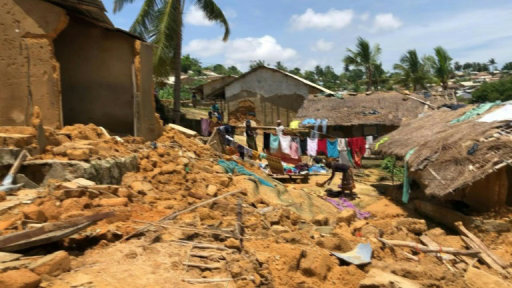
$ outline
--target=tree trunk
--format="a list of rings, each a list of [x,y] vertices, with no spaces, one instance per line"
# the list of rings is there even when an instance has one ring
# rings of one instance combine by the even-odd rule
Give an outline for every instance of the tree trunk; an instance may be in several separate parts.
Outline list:
[[[181,93],[181,61],[182,39],[182,1],[176,1],[176,10],[179,14],[176,21],[178,31],[174,49],[173,61],[175,78],[173,90],[173,117],[174,123],[179,124],[180,120]]]
[[[368,93],[372,87],[372,74],[371,67],[367,67],[367,85],[366,90]]]

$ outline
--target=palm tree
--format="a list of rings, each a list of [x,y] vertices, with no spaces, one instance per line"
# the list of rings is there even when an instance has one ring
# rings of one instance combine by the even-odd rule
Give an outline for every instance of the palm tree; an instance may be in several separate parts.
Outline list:
[[[378,59],[381,53],[381,49],[379,45],[375,44],[372,48],[369,42],[365,39],[361,37],[358,37],[355,51],[351,49],[347,48],[348,55],[344,57],[343,61],[347,69],[351,66],[365,69],[367,84],[366,88],[368,92],[373,86],[372,83],[372,74],[375,68],[378,63]]]
[[[488,63],[491,68],[492,72],[494,72],[497,63],[494,58],[490,58],[488,62]]]
[[[425,61],[420,60],[415,49],[407,51],[400,59],[400,63],[394,64],[393,69],[398,71],[400,75],[398,82],[407,88],[412,86],[412,90],[415,91],[419,88],[426,88],[425,83],[429,77],[428,68],[425,64],[425,62],[428,62],[428,59],[424,59]]]
[[[441,82],[443,90],[447,90],[448,86],[448,82],[449,78],[453,71],[451,65],[452,59],[446,50],[443,47],[439,46],[434,48],[435,56],[435,61],[433,66],[433,70],[435,75],[437,79]]]
[[[179,123],[180,119],[181,59],[182,45],[183,9],[185,6],[185,0],[144,0],[142,7],[129,31],[136,34],[153,43],[155,47],[153,58],[154,70],[156,76],[167,77],[173,70],[175,79],[173,90],[174,99],[173,108],[173,114],[175,123]],[[222,11],[217,5],[214,0],[194,0],[193,4],[203,11],[207,19],[221,24],[224,28],[224,32],[223,41],[227,41],[230,33],[229,25]],[[114,0],[114,13],[120,11],[125,4],[134,2],[136,0]]]

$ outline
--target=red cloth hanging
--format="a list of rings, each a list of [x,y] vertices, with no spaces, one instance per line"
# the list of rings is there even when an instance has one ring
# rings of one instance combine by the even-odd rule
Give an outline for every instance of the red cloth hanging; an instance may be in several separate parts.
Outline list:
[[[354,163],[357,167],[361,167],[362,156],[365,154],[366,150],[366,139],[363,137],[356,137],[352,138],[348,138],[348,147],[351,149],[354,162]]]
[[[327,155],[327,139],[323,138],[325,139],[318,139],[317,154],[318,156],[320,153],[324,153],[320,155]]]

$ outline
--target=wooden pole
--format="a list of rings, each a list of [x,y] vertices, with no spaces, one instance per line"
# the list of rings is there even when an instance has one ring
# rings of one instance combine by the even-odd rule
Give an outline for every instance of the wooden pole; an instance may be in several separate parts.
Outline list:
[[[396,240],[388,240],[380,238],[376,238],[380,241],[386,245],[393,247],[405,247],[417,250],[424,253],[444,253],[456,255],[465,255],[469,256],[476,257],[481,253],[477,250],[459,250],[452,248],[446,247],[432,248],[413,242],[402,241]]]

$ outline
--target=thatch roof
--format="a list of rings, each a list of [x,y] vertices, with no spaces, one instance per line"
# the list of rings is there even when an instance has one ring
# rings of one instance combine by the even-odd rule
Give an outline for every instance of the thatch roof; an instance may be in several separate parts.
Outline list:
[[[385,136],[390,139],[380,145],[378,151],[384,154],[393,155],[404,157],[409,150],[417,148],[409,159],[408,164],[412,177],[421,183],[427,195],[448,199],[462,199],[465,187],[482,178],[502,167],[506,166],[508,161],[512,161],[512,121],[492,122],[488,123],[475,121],[481,116],[462,122],[454,124],[449,124],[450,121],[459,117],[475,106],[470,106],[453,111],[438,110],[412,121],[403,124],[400,128]],[[473,155],[468,155],[468,151],[477,142],[478,148]],[[499,106],[491,109],[488,113],[503,107]]]
[[[334,97],[310,97],[306,100],[296,116],[297,119],[302,120],[309,118],[315,118],[328,119],[328,125],[333,126],[345,126],[366,124],[371,125],[378,124],[394,126],[399,126],[405,120],[415,119],[419,115],[425,111],[425,104],[401,94],[397,92],[377,92],[369,95],[347,96],[342,99]],[[434,97],[427,100],[433,104],[436,105],[445,101]],[[426,101],[423,96],[417,95],[412,96]]]

